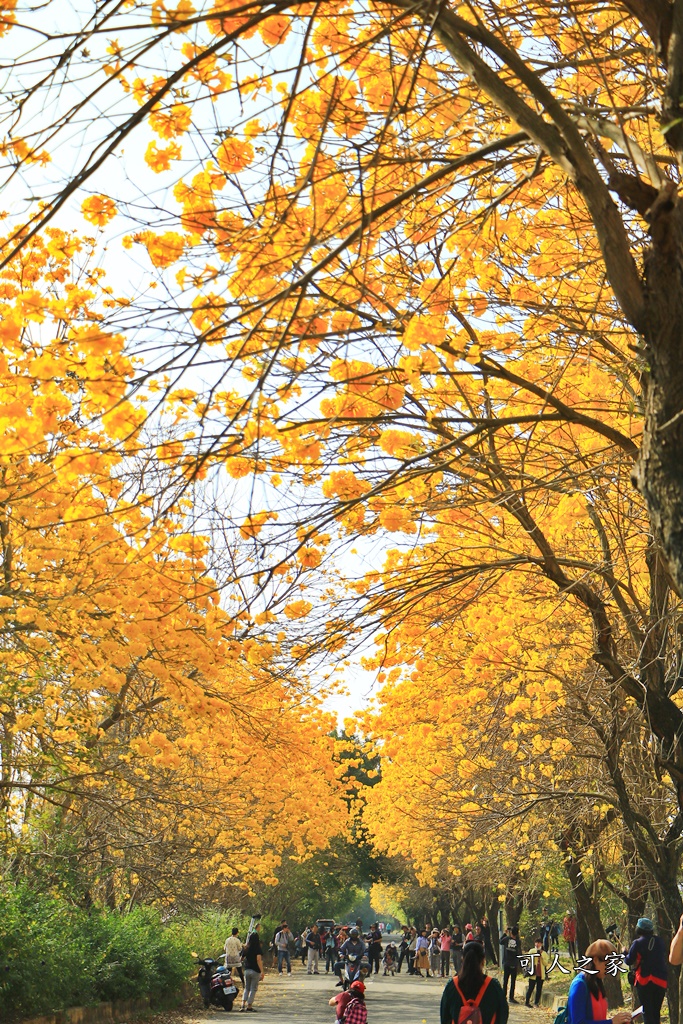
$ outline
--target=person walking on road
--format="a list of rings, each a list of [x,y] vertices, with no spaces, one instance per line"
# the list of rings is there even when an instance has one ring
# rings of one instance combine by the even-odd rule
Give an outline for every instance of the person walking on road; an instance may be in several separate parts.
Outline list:
[[[322,948],[321,938],[318,931],[318,927],[315,923],[311,928],[306,938],[307,954],[307,975],[320,974],[318,969],[320,953]]]
[[[259,934],[260,924],[256,923],[248,940],[244,960],[244,969],[245,978],[240,1011],[253,1011],[253,1003],[260,981],[264,980],[262,952]]]
[[[567,1005],[568,1017],[568,1024],[626,1024],[630,1024],[632,1014],[628,1011],[621,1011],[608,1018],[607,1000],[603,983],[607,968],[606,957],[616,952],[612,943],[605,939],[598,939],[586,949],[585,957],[592,962],[592,966],[579,968],[570,986]]]
[[[518,927],[515,925],[507,928],[505,935],[501,939],[501,944],[504,948],[503,963],[504,972],[503,991],[507,997],[509,983],[509,1002],[513,1004],[517,1002],[515,998],[515,987],[518,968],[518,957],[521,947]]]
[[[531,962],[528,980],[528,987],[525,1002],[526,1007],[531,1007],[531,995],[535,993],[534,1005],[539,1007],[541,999],[541,995],[544,982],[549,965],[547,953],[543,949],[543,939],[539,936],[535,939],[534,948],[530,949],[528,955]]]
[[[271,942],[271,947],[276,950],[276,942],[277,936],[286,922],[285,919],[282,919],[277,927],[275,928]]]
[[[480,942],[471,942],[464,945],[462,967],[457,976],[449,981],[444,989],[441,1001],[440,1014],[441,1024],[459,1024],[469,1019],[468,1015],[476,1005],[481,1017],[481,1024],[507,1024],[509,1009],[502,988],[496,979],[486,976],[485,971],[485,950]]]
[[[666,946],[660,936],[655,935],[652,921],[647,918],[640,918],[637,922],[635,939],[625,956],[625,963],[635,967],[635,986],[639,1002],[642,1006],[644,1024],[660,1024],[661,1008],[667,987],[668,973]]]
[[[292,939],[292,934],[286,922],[282,922],[280,929],[277,932],[274,941],[275,949],[277,953],[277,964],[278,974],[283,975],[283,966],[286,962],[288,976],[291,976],[292,971],[291,966],[291,961],[289,949],[289,944]]]

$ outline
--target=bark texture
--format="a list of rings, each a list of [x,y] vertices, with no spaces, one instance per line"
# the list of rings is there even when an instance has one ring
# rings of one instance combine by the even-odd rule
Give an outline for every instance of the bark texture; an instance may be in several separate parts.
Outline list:
[[[649,211],[652,245],[645,262],[646,297],[645,354],[647,365],[644,381],[645,418],[643,442],[633,479],[647,502],[654,530],[660,541],[677,591],[683,595],[683,208],[673,187],[667,186]]]

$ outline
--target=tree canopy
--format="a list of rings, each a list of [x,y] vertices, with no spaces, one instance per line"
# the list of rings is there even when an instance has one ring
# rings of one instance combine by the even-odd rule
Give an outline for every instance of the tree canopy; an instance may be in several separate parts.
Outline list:
[[[680,607],[683,579],[683,401],[680,165],[683,154],[683,6],[679,0],[405,3],[134,2],[83,7],[5,5],[2,175],[12,211],[3,221],[4,466],[3,531],[9,683],[4,715],[14,815],[24,813],[23,779],[69,814],[97,758],[94,786],[142,801],[143,783],[173,796],[156,803],[159,834],[189,820],[193,779],[214,799],[210,781],[265,775],[281,755],[287,768],[258,793],[238,785],[232,810],[257,817],[267,839],[246,851],[235,832],[215,838],[224,865],[305,856],[331,806],[329,833],[348,827],[341,751],[318,699],[353,646],[377,645],[365,662],[384,684],[376,703],[353,725],[374,745],[382,779],[368,789],[363,826],[386,857],[398,857],[418,827],[408,887],[456,881],[496,838],[513,828],[499,893],[513,902],[526,882],[542,893],[531,836],[543,836],[570,882],[592,938],[602,926],[582,874],[589,860],[601,887],[621,894],[631,916],[650,897],[665,932],[678,921],[683,798]],[[55,684],[58,709],[47,741],[40,716]],[[418,758],[426,770],[406,789],[398,783]],[[464,886],[477,906],[483,877],[475,870]],[[308,764],[315,764],[316,792],[307,794]],[[31,738],[11,747],[21,725]]]

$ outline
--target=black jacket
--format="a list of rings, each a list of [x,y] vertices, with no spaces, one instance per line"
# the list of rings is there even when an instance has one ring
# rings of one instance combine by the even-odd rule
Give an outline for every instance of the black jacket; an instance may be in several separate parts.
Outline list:
[[[521,941],[518,936],[513,936],[503,935],[500,940],[504,950],[504,966],[513,969],[517,968],[519,963],[518,959],[518,955],[522,953]]]

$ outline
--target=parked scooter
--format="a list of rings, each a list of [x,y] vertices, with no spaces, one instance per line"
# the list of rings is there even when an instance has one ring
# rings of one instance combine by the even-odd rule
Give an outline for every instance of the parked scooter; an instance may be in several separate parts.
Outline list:
[[[231,968],[223,965],[217,960],[210,958],[198,960],[199,966],[197,979],[201,996],[205,1007],[216,1006],[228,1012],[232,1011],[234,1001],[238,993],[237,987],[232,975]]]

